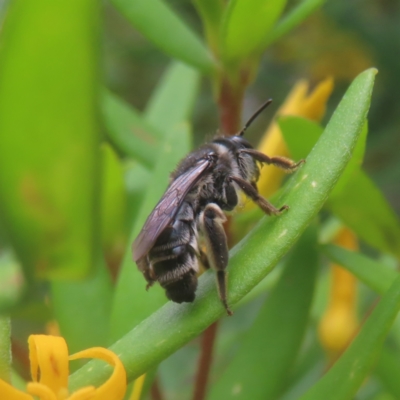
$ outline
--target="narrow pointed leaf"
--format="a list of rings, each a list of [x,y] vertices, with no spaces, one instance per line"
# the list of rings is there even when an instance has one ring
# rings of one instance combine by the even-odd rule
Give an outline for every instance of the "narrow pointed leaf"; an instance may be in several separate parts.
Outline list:
[[[301,117],[293,116],[286,116],[279,119],[279,125],[282,131],[285,141],[288,145],[291,156],[295,159],[301,159],[306,157],[313,147],[324,130],[316,123],[310,120]],[[354,172],[360,168],[363,161],[368,130],[367,128],[367,124],[365,124],[358,140],[351,159],[346,167],[346,169],[332,192],[331,196],[334,196],[342,192],[348,181],[353,176]]]
[[[145,288],[147,284],[142,274],[137,268],[132,259],[131,244],[138,234],[143,226],[146,219],[162,196],[167,186],[169,174],[184,155],[186,155],[191,147],[189,129],[187,124],[181,124],[171,131],[171,136],[166,138],[159,154],[158,162],[151,177],[147,191],[134,225],[129,245],[125,254],[117,284],[113,307],[110,329],[112,341],[116,340],[135,326],[165,303],[166,299],[164,291],[157,285],[156,285],[146,292]]]
[[[383,297],[366,322],[362,327],[360,332],[342,356],[317,384],[310,389],[300,400],[345,400],[353,398],[358,389],[363,382],[376,360],[381,349],[386,336],[391,327],[396,316],[400,309],[400,277],[397,277],[389,289]]]
[[[155,127],[164,136],[169,135],[171,130],[178,124],[189,119],[193,109],[194,103],[198,90],[200,76],[197,71],[181,63],[174,62],[170,65],[163,76],[152,95],[146,108],[144,116],[148,123]]]
[[[101,241],[104,254],[109,265],[114,266],[119,264],[119,257],[122,249],[125,248],[127,237],[127,198],[124,177],[123,167],[118,157],[109,145],[104,144],[101,146],[103,181],[101,196]]]
[[[265,42],[265,46],[269,46],[298,26],[300,24],[310,15],[323,4],[326,0],[304,0],[292,10],[279,21],[269,34]]]
[[[161,50],[167,54],[207,73],[212,72],[215,66],[210,53],[198,36],[190,29],[182,19],[178,17],[175,13],[166,3],[161,0],[112,0],[112,4],[127,18],[138,31]]]
[[[398,379],[400,372],[400,355],[398,349],[392,348],[387,344],[385,344],[382,350],[377,363],[375,371],[374,370],[375,374],[383,384],[385,388],[393,395],[395,399],[400,398],[400,380]]]
[[[130,106],[111,92],[105,91],[103,97],[103,115],[108,139],[119,152],[140,162],[145,166],[149,168],[154,167],[156,161],[159,143],[159,139],[162,137],[161,133],[152,127]]]
[[[400,222],[396,214],[373,181],[361,170],[355,172],[338,194],[331,197],[327,203],[327,207],[362,239],[372,246],[384,252],[388,252],[400,259]]]
[[[111,329],[111,337],[114,341],[165,303],[166,299],[164,292],[157,286],[153,287],[148,293],[144,290],[146,283],[143,277],[132,260],[131,243],[139,233],[147,217],[160,199],[168,183],[170,172],[174,170],[177,164],[191,149],[191,138],[189,126],[186,122],[191,113],[196,92],[198,88],[199,76],[195,70],[180,63],[173,63],[167,70],[152,96],[145,114],[146,121],[164,134],[164,141],[161,146],[160,152],[157,156],[157,164],[149,181],[148,188],[143,200],[142,206],[138,212],[130,238],[130,242],[125,253],[117,286],[113,307]],[[131,305],[133,292],[136,296],[135,305]],[[148,295],[146,302],[142,302],[142,295]]]
[[[261,53],[268,34],[281,14],[286,4],[286,0],[233,0],[229,2],[222,22],[220,43],[222,58],[228,64],[238,62],[255,53]]]
[[[321,248],[327,256],[334,262],[344,267],[354,274],[357,278],[379,294],[383,294],[386,292],[398,275],[396,271],[382,263],[371,259],[359,253],[355,252],[333,245],[325,245]]]
[[[349,160],[367,115],[376,69],[370,69],[359,75],[353,82],[336,110],[322,136],[307,159],[307,163],[290,180],[279,203],[291,205],[290,211],[277,218],[262,219],[257,227],[232,250],[230,256],[228,283],[228,301],[233,306],[268,274],[294,243],[319,211]],[[119,355],[126,368],[129,380],[134,379],[191,340],[226,312],[218,297],[213,271],[209,271],[200,278],[195,302],[191,304],[180,304],[168,303],[137,326],[110,348]],[[92,383],[100,382],[108,375],[108,370],[98,363],[92,361],[71,376],[70,381],[71,388],[77,388]],[[341,146],[345,146],[351,151],[347,152],[341,151]]]
[[[193,2],[196,7],[198,12],[201,17],[209,46],[213,50],[214,54],[218,54],[219,38],[219,31],[223,14],[225,7],[224,0],[194,0]]]
[[[96,106],[97,102],[99,5],[96,0],[73,1],[69,0],[51,1],[52,0],[11,2],[2,31],[0,50],[0,214],[6,232],[28,276],[52,278],[75,278],[85,276],[93,265],[95,248],[97,244],[98,198],[96,191],[99,178],[99,135]]]
[[[276,285],[272,290],[252,327],[240,340],[241,347],[233,360],[221,377],[211,388],[209,399],[248,399],[261,400],[276,399],[279,393],[285,386],[290,369],[295,360],[303,338],[308,321],[308,317],[314,289],[318,263],[318,255],[316,245],[316,232],[315,227],[310,227],[296,245],[286,264],[285,269]]]
[[[295,160],[305,159],[308,155],[316,143],[323,132],[323,128],[318,123],[302,117],[294,116],[283,116],[278,119],[278,123],[285,141],[288,147],[290,155]]]

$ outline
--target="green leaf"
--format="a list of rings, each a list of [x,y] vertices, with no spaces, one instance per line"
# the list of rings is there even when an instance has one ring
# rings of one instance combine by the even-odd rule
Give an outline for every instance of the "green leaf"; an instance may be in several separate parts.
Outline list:
[[[169,174],[175,167],[182,157],[187,154],[191,146],[190,139],[189,128],[187,124],[182,124],[175,127],[170,136],[166,138],[158,157],[158,162],[151,177],[150,184],[146,193],[145,197],[134,225],[129,245],[125,254],[116,288],[110,327],[112,340],[115,341],[147,317],[165,303],[166,299],[164,291],[158,286],[152,287],[147,293],[145,289],[146,282],[142,274],[133,263],[130,245],[142,228],[146,219],[154,207],[161,198],[167,186]]]
[[[286,0],[232,0],[229,3],[222,21],[220,43],[222,57],[226,64],[236,63],[240,61],[244,61],[247,57],[256,53],[261,53],[264,48],[264,44],[268,35],[274,24],[281,14],[286,4]]]
[[[96,0],[69,1],[27,0],[10,4],[2,31],[0,50],[0,213],[7,235],[28,276],[52,278],[77,278],[87,275],[93,264],[95,248],[97,244],[98,198],[96,191],[99,180],[99,133],[96,107],[97,101],[99,18],[99,6]]]
[[[101,148],[103,176],[103,182],[101,196],[101,236],[102,246],[106,259],[110,265],[118,265],[119,261],[118,257],[121,250],[125,248],[127,236],[127,226],[126,222],[127,216],[127,197],[125,187],[123,167],[118,157],[110,146],[103,144]]]
[[[357,278],[379,294],[384,294],[399,274],[396,271],[386,265],[371,259],[359,253],[351,251],[335,245],[325,245],[321,246],[323,251],[331,260],[347,269],[357,277]]]
[[[368,127],[367,123],[365,123],[359,139],[355,148],[353,152],[353,155],[344,172],[331,194],[330,199],[334,199],[336,196],[340,196],[346,189],[348,186],[353,184],[352,178],[359,172],[362,164],[365,152],[366,142],[368,131]]]
[[[318,263],[318,257],[316,246],[316,230],[313,226],[305,232],[294,249],[286,263],[285,269],[278,283],[272,290],[252,327],[240,340],[241,346],[237,354],[220,379],[213,384],[209,397],[211,399],[276,399],[280,392],[285,386],[290,368],[294,362],[302,341],[308,321],[309,312],[313,295]]]
[[[363,171],[359,170],[354,173],[340,192],[340,193],[330,198],[327,204],[328,209],[332,212],[339,218],[362,239],[367,243],[376,248],[384,252],[388,252],[400,259],[400,223],[396,214],[388,203],[379,189]]]
[[[298,160],[306,158],[316,143],[323,132],[323,128],[315,122],[298,116],[283,116],[278,118],[278,123],[285,141],[289,149],[290,156],[294,159]]]
[[[52,303],[56,319],[59,325],[62,336],[66,339],[70,353],[74,353],[90,347],[100,346],[105,347],[110,343],[108,339],[109,324],[112,298],[112,287],[111,280],[101,252],[93,275],[80,282],[53,281],[51,289],[52,295]]]
[[[385,344],[382,349],[376,367],[375,373],[386,389],[393,395],[395,399],[400,398],[400,382],[398,378],[400,373],[400,355],[398,349],[393,348],[387,344]]]
[[[298,26],[301,23],[311,14],[325,2],[325,0],[304,0],[292,10],[279,21],[269,34],[264,45],[269,46]]]
[[[389,331],[396,316],[400,309],[400,276],[393,283],[389,289],[363,326],[360,332],[338,361],[334,365],[300,400],[347,400],[353,398],[358,389],[363,382],[374,363],[380,351],[385,338]]]
[[[295,159],[301,159],[306,157],[321,135],[324,130],[318,124],[310,120],[301,117],[293,116],[284,116],[279,119],[278,122],[285,140],[289,148],[291,156]],[[358,140],[351,159],[346,167],[345,171],[336,185],[331,195],[334,196],[340,193],[346,185],[348,181],[361,166],[364,157],[367,134],[368,132],[367,125],[366,123]]]
[[[152,172],[145,168],[140,164],[133,162],[125,163],[124,179],[127,192],[127,220],[128,232],[131,232],[132,226],[140,210],[140,207],[148,187],[151,181]]]
[[[12,360],[11,355],[11,322],[9,316],[0,316],[0,379],[8,383],[12,382],[11,381],[11,364]]]
[[[223,14],[225,8],[225,4],[223,0],[192,0],[202,20],[209,47],[213,50],[214,54],[218,54],[219,38],[219,33],[220,25]]]
[[[276,264],[295,242],[319,211],[350,158],[365,120],[369,105],[376,69],[370,69],[359,75],[349,88],[320,139],[307,159],[307,163],[292,177],[279,204],[287,203],[291,207],[289,211],[278,218],[263,218],[257,227],[231,251],[228,282],[228,300],[231,305],[235,304],[271,271]],[[126,368],[129,380],[134,379],[191,340],[212,323],[226,313],[218,297],[213,271],[208,271],[200,278],[196,301],[191,304],[175,304],[170,302],[141,323],[110,348],[119,355]],[[72,389],[103,381],[110,371],[99,362],[92,361],[71,376],[70,385]],[[351,152],[343,152],[339,144],[346,146]]]
[[[207,73],[211,73],[215,67],[214,62],[210,53],[203,43],[198,37],[185,23],[181,18],[179,18],[167,4],[160,0],[112,0],[112,4],[125,16],[140,33],[164,52],[169,55]]]
[[[181,63],[172,63],[168,68],[154,91],[146,108],[145,113],[145,119],[153,126],[161,132],[163,136],[167,136],[177,125],[189,120],[193,110],[193,105],[198,92],[200,76],[197,71]]]
[[[159,145],[159,140],[163,135],[149,124],[130,106],[111,92],[105,91],[103,97],[103,114],[108,138],[115,148],[124,155],[137,160],[149,168],[153,168],[156,161]]]

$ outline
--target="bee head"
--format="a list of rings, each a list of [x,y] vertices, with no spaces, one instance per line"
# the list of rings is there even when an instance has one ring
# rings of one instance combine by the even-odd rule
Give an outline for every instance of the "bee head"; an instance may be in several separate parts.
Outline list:
[[[240,148],[253,148],[253,146],[249,143],[250,142],[243,137],[243,136],[236,135],[229,138]]]
[[[197,286],[197,278],[196,274],[194,270],[190,270],[185,274],[181,277],[181,279],[166,286],[165,287],[167,298],[177,303],[188,302],[193,302],[195,298],[195,293]]]

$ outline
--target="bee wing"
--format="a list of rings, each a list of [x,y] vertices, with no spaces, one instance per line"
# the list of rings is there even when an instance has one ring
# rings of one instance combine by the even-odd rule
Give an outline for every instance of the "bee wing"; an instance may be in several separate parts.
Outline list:
[[[207,159],[202,159],[193,167],[180,175],[173,180],[161,199],[147,219],[141,231],[135,240],[132,246],[133,256],[135,262],[142,258],[149,251],[156,241],[158,237],[175,216],[186,195],[206,172],[212,164],[211,160]]]

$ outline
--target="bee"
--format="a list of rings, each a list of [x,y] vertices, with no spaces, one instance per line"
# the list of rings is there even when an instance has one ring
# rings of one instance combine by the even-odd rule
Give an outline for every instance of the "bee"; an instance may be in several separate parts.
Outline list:
[[[260,164],[273,165],[290,173],[295,171],[304,161],[295,162],[285,157],[270,157],[254,149],[248,141],[243,137],[247,129],[256,118],[273,100],[268,100],[253,115],[237,135],[225,137],[218,137],[194,151],[184,158],[170,176],[170,183],[163,196],[147,219],[141,231],[132,245],[133,258],[148,283],[146,289],[158,282],[165,289],[167,298],[178,303],[194,301],[198,282],[199,264],[216,271],[217,285],[220,299],[228,315],[232,315],[227,300],[226,270],[229,258],[227,239],[223,225],[226,220],[225,212],[233,211],[239,203],[239,196],[241,191],[254,202],[268,215],[278,215],[289,208],[286,204],[277,209],[259,194],[256,183],[260,175]]]

